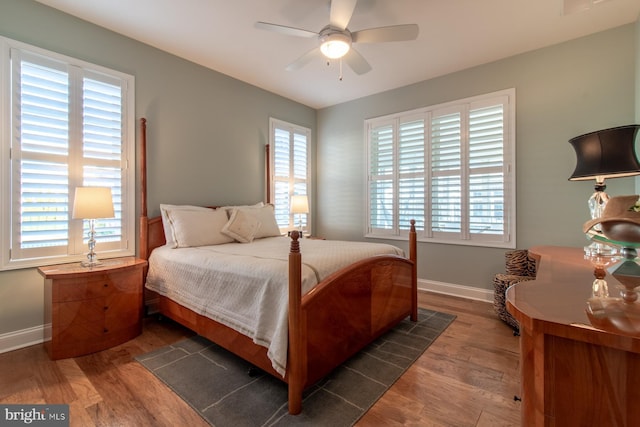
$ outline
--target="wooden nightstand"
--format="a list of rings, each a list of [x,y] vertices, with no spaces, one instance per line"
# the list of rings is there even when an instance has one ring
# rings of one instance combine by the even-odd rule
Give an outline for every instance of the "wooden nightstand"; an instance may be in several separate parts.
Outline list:
[[[89,268],[76,263],[47,266],[38,268],[39,273],[45,278],[44,289],[44,299],[45,325],[51,324],[51,340],[44,343],[51,359],[59,359],[79,356],[103,350],[125,342],[139,335],[142,330],[143,298],[143,271],[148,262],[132,257],[103,260],[100,266]]]

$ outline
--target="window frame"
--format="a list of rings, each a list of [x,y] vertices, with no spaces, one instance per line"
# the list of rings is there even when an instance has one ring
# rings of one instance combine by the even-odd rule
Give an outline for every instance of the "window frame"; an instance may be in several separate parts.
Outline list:
[[[301,220],[305,234],[310,234],[311,230],[313,205],[311,164],[312,156],[311,149],[312,145],[311,136],[311,129],[271,117],[269,119],[269,140],[270,148],[269,152],[270,188],[270,199],[268,202],[274,204],[277,219],[280,211],[285,210],[288,212],[288,224],[284,225],[278,222],[281,231],[285,233],[291,230],[299,228]],[[290,146],[289,153],[289,160],[288,193],[286,201],[286,205],[283,209],[278,201],[278,196],[276,192],[276,181],[285,181],[276,177],[276,130],[279,129],[289,132],[289,142]],[[304,135],[306,139],[306,175],[304,179],[295,176],[294,169],[294,164],[295,160],[292,156],[293,151],[294,137],[296,133]],[[292,195],[306,195],[308,199],[309,211],[307,214],[294,214],[290,212],[290,201]],[[306,193],[295,192],[296,184],[305,184]],[[298,215],[304,215],[302,218]]]
[[[367,165],[365,209],[366,217],[364,234],[365,238],[376,238],[404,240],[408,238],[408,229],[399,227],[398,223],[400,218],[398,196],[399,179],[398,160],[399,141],[398,139],[399,125],[423,116],[424,122],[424,218],[417,219],[418,240],[424,242],[506,248],[516,248],[516,181],[515,160],[516,142],[515,138],[516,96],[515,89],[511,88],[486,94],[398,113],[368,119],[364,121],[366,164]],[[476,111],[478,106],[489,104],[499,105],[498,99],[504,107],[502,118],[503,133],[502,150],[503,229],[502,233],[485,234],[479,233],[470,233],[469,219],[472,218],[469,206],[470,195],[467,186],[472,169],[469,164],[469,123],[470,111]],[[461,116],[460,137],[461,151],[460,156],[461,195],[462,216],[460,233],[434,232],[432,226],[433,213],[431,209],[433,172],[432,168],[433,142],[432,126],[434,117],[461,111],[465,114]],[[388,124],[392,125],[393,141],[393,224],[392,228],[376,229],[372,228],[372,184],[376,178],[372,173],[372,131]],[[424,226],[418,227],[423,220]]]
[[[121,83],[121,148],[119,166],[120,170],[119,181],[121,188],[121,212],[120,225],[121,237],[118,241],[98,242],[96,249],[101,259],[135,255],[135,194],[135,76],[0,36],[0,122],[2,129],[0,136],[0,199],[3,205],[11,208],[0,211],[0,240],[2,244],[0,251],[0,271],[35,267],[84,260],[88,251],[87,238],[88,220],[71,219],[74,187],[89,185],[81,171],[77,177],[79,165],[100,165],[102,160],[83,162],[83,156],[67,155],[68,181],[67,214],[68,243],[53,250],[36,251],[32,254],[13,250],[13,228],[20,221],[15,216],[15,203],[20,204],[20,197],[14,197],[15,192],[20,190],[19,178],[13,170],[13,164],[21,154],[20,148],[14,148],[14,127],[21,119],[13,119],[14,88],[12,58],[12,50],[24,55],[41,58],[43,62],[48,61],[66,66],[70,85],[69,93],[82,88],[83,79],[95,80],[97,76],[105,77],[100,82],[112,79]],[[83,105],[78,105],[69,95],[69,145],[84,145],[81,134],[83,125],[81,117]],[[22,252],[27,254],[22,257],[15,257]]]

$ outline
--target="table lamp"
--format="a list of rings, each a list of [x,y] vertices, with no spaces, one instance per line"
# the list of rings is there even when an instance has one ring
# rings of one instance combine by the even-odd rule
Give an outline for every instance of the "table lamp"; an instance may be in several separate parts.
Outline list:
[[[291,211],[294,215],[297,214],[299,215],[299,230],[301,237],[303,232],[302,215],[307,214],[309,211],[308,197],[305,195],[292,195],[291,198]]]
[[[88,244],[89,252],[87,255],[87,260],[80,264],[85,267],[93,267],[101,264],[97,257],[95,250],[96,241],[95,238],[95,220],[102,218],[114,218],[114,209],[112,197],[111,188],[105,187],[77,187],[75,191],[72,219],[89,219],[89,239]]]
[[[569,140],[576,153],[577,163],[574,171],[569,180],[573,181],[586,180],[595,180],[595,191],[587,201],[592,219],[600,218],[609,198],[605,191],[605,179],[609,178],[628,177],[640,174],[640,165],[635,152],[635,143],[636,135],[640,125],[628,125],[593,132],[575,137]],[[584,250],[596,253],[607,250],[602,244],[594,242]]]

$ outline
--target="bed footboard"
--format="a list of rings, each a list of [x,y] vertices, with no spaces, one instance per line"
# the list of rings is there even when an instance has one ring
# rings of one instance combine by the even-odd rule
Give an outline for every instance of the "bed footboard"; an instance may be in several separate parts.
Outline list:
[[[416,235],[413,220],[410,235],[410,259],[391,255],[378,256],[363,260],[333,274],[305,295],[300,297],[301,272],[298,233],[293,232],[290,258],[289,293],[289,353],[288,357],[289,413],[296,414],[301,411],[302,390],[313,384],[408,316],[413,320],[417,321],[417,275],[415,259]]]

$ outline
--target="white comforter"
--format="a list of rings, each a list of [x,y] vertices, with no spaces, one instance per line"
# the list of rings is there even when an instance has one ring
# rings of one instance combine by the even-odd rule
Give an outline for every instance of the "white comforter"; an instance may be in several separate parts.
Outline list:
[[[288,335],[288,259],[290,239],[286,237],[272,237],[256,240],[250,244],[233,243],[203,247],[174,249],[166,246],[155,249],[150,256],[146,287],[161,294],[202,315],[206,316],[232,328],[251,338],[254,342],[267,348],[269,357],[275,370],[283,376],[286,371]],[[300,243],[302,258],[302,290],[303,294],[332,273],[361,259],[381,254],[405,255],[402,250],[392,245],[324,240],[302,239]]]

